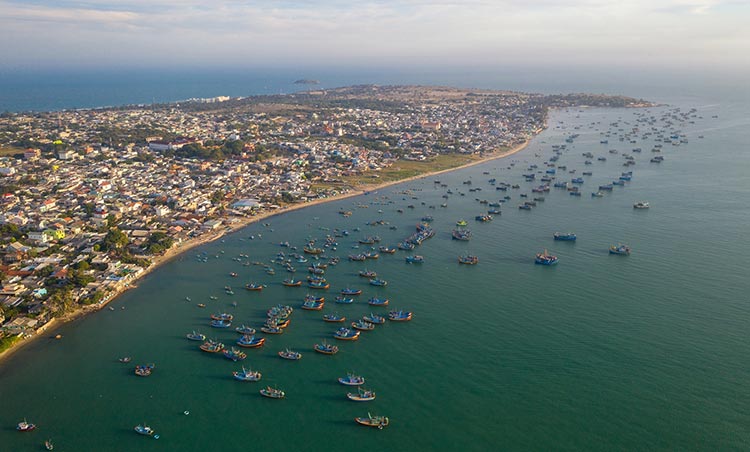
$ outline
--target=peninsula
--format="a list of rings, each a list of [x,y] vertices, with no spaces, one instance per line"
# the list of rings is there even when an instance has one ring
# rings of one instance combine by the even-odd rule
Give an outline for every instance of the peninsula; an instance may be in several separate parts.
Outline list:
[[[383,86],[363,85],[327,90],[312,90],[295,94],[224,98],[219,102],[184,101],[179,103],[67,111],[0,114],[0,135],[0,353],[47,328],[56,320],[100,308],[149,270],[175,254],[254,221],[291,209],[355,194],[368,189],[515,153],[545,127],[549,108],[586,107],[644,107],[650,103],[628,97],[578,94],[552,96],[504,91],[473,90],[428,86]]]

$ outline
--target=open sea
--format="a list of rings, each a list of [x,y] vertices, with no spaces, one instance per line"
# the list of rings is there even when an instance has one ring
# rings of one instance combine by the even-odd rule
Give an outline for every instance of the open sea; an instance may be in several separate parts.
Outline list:
[[[647,109],[574,109],[553,111],[547,128],[523,151],[511,157],[391,187],[365,195],[282,214],[189,251],[155,271],[100,312],[51,331],[0,365],[0,451],[42,450],[44,439],[52,438],[57,450],[86,451],[328,450],[354,446],[361,450],[745,450],[750,448],[750,256],[750,160],[747,155],[750,105],[744,97],[672,91],[649,97],[670,105]],[[325,291],[283,287],[280,282],[291,275],[278,265],[273,276],[251,262],[270,263],[279,252],[295,252],[278,244],[287,240],[300,254],[307,240],[323,238],[347,230],[325,254],[342,258],[325,272],[332,289]],[[232,346],[239,323],[260,328],[267,309],[279,303],[296,307],[283,335],[269,335],[263,348],[246,350],[247,360],[237,363],[201,351],[184,336],[194,330]],[[391,308],[413,311],[412,322],[388,322],[351,343],[331,338],[338,325],[322,322],[322,314],[338,312],[352,321],[370,312],[386,313]],[[413,233],[422,216],[432,215],[436,235],[412,252],[402,251],[365,262],[350,262],[346,256],[369,249],[357,240],[377,234],[390,247]],[[545,172],[554,145],[567,145],[559,157],[556,181],[568,181],[588,170],[579,198],[555,187],[529,212],[517,208]],[[353,371],[364,376],[377,398],[370,402],[350,402],[337,378]],[[661,153],[652,153],[656,135],[642,136],[652,128],[680,131],[688,142],[675,146],[664,142]],[[369,414],[389,416],[390,425],[382,430],[358,426],[352,418]],[[498,201],[507,195],[501,214],[485,224],[473,220],[489,208],[478,200]],[[230,312],[236,317],[231,329],[221,330],[208,327],[210,313]],[[632,169],[632,180],[596,199],[589,194]],[[323,312],[298,309],[306,292],[327,298]],[[259,383],[235,382],[231,373],[244,366],[263,373]],[[467,243],[450,239],[457,220],[466,219],[474,236]],[[352,305],[334,304],[333,299],[346,286],[364,290]],[[660,118],[677,108],[696,114],[667,128]],[[374,288],[356,273],[364,268],[375,270],[389,285]],[[560,258],[556,266],[534,265],[534,255],[546,249]],[[341,347],[334,357],[313,353],[313,345],[325,340]],[[284,400],[263,399],[257,391],[268,384],[287,392]],[[146,422],[161,436],[158,440],[135,434],[133,426]],[[133,375],[134,364],[155,363],[154,374],[144,379]],[[304,353],[300,361],[285,361],[276,354],[287,347]],[[621,242],[633,248],[630,256],[609,255],[608,247]],[[39,426],[33,433],[17,433],[14,425],[25,418]],[[365,301],[374,296],[389,298],[390,308],[372,308]],[[577,242],[553,241],[555,231],[577,233]],[[458,265],[458,255],[477,254],[478,266]],[[252,281],[268,285],[262,292],[248,292],[241,286]],[[521,186],[499,192],[489,179]],[[405,255],[424,255],[423,264],[406,264]],[[618,137],[638,126],[634,144]],[[307,264],[295,263],[297,280],[305,277]],[[634,155],[636,165],[624,168],[623,153]],[[634,210],[635,201],[649,201],[649,210]],[[648,162],[655,154],[664,156],[662,164]],[[584,164],[586,151],[594,154],[591,165]],[[133,356],[131,364],[117,362],[121,356]],[[526,173],[536,173],[537,181],[525,182]],[[653,125],[637,121],[653,115]],[[580,136],[568,144],[564,139],[574,133]],[[647,90],[625,94],[648,96]]]

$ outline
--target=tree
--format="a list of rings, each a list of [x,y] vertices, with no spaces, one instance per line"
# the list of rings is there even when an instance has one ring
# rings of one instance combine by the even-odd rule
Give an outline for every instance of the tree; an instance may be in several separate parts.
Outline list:
[[[115,227],[109,229],[101,244],[100,248],[104,251],[116,251],[121,250],[125,248],[129,242],[129,240],[126,234],[122,232],[119,228]]]

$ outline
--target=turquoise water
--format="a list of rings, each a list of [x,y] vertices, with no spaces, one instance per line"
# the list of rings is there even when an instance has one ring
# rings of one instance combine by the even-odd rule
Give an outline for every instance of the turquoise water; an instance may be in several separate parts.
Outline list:
[[[626,131],[635,124],[637,110],[586,109],[554,112],[548,129],[513,157],[278,216],[191,251],[146,277],[108,309],[60,328],[63,340],[41,339],[0,365],[0,450],[40,450],[45,438],[53,438],[58,450],[94,451],[107,450],[319,450],[354,446],[365,450],[740,449],[750,448],[750,346],[747,267],[750,245],[745,239],[750,216],[746,131],[750,123],[747,106],[739,103],[691,103],[702,117],[679,126],[690,142],[676,147],[664,143],[663,164],[649,164],[653,142],[599,144],[601,133],[617,120]],[[282,287],[280,281],[289,276],[280,266],[271,277],[258,266],[245,266],[233,258],[246,253],[251,261],[269,262],[287,240],[300,249],[307,239],[333,234],[334,228],[347,229],[352,235],[338,239],[341,262],[328,270],[329,299],[347,285],[365,290],[353,305],[326,304],[324,313],[337,311],[352,320],[373,310],[364,301],[371,296],[388,296],[392,308],[414,311],[413,322],[385,324],[352,343],[336,342],[342,351],[333,357],[314,354],[311,346],[330,337],[336,327],[321,321],[322,312],[295,310],[290,328],[238,363],[204,353],[184,335],[196,329],[231,345],[237,334],[207,327],[210,313],[233,312],[236,322],[260,326],[267,308],[280,302],[298,307],[308,289]],[[578,171],[591,170],[578,199],[556,188],[533,211],[518,211],[519,195],[537,184],[522,180],[530,163],[542,164],[552,155],[551,146],[573,132],[582,134],[556,162]],[[425,257],[425,264],[405,264],[403,251],[364,263],[346,261],[357,239],[377,233],[390,246],[409,235],[423,215],[433,215],[436,235],[415,251]],[[606,150],[628,151],[641,146],[632,181],[600,199],[588,195],[623,172],[622,157]],[[367,404],[348,401],[336,378],[353,370],[364,375],[378,399]],[[504,196],[487,182],[489,178],[520,184],[494,221],[480,225],[472,219],[488,209],[475,199],[495,200]],[[391,418],[391,425],[382,431],[357,426],[352,420],[369,412]],[[239,383],[230,376],[244,364],[264,373],[261,383]],[[468,243],[450,240],[450,232],[459,218],[467,219],[474,236]],[[369,287],[356,273],[367,266],[390,282],[386,288]],[[534,266],[533,255],[546,248],[561,259],[557,267]],[[285,401],[265,399],[257,393],[266,383],[287,391]],[[132,364],[155,362],[156,372],[149,378],[134,377]],[[145,421],[161,435],[159,441],[138,435],[131,429]],[[634,248],[630,257],[608,255],[608,246],[622,241]],[[281,360],[275,352],[289,347],[305,354],[299,362]],[[24,417],[40,426],[34,433],[19,434],[13,426]],[[478,266],[458,266],[456,257],[469,252],[480,257]],[[577,243],[552,241],[554,231],[574,231]],[[241,286],[253,280],[269,286],[259,294],[245,291]],[[586,150],[609,160],[584,167]],[[433,184],[437,178],[455,192],[441,209],[446,189]],[[650,210],[633,210],[633,202],[649,200]],[[131,365],[117,362],[124,355],[134,356]],[[353,210],[350,219],[336,214],[340,209]],[[225,284],[235,288],[234,297],[223,293]],[[304,264],[297,264],[297,279],[305,274]],[[365,225],[382,218],[388,226]],[[559,170],[558,181],[573,176]]]

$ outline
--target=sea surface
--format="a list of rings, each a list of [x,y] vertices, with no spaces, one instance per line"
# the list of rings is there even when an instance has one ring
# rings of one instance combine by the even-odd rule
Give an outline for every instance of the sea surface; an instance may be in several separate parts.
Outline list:
[[[57,449],[81,451],[326,450],[356,447],[361,450],[745,450],[750,448],[750,291],[749,264],[750,185],[747,137],[750,109],[743,99],[674,93],[656,99],[670,104],[648,109],[574,109],[554,111],[547,128],[522,152],[511,157],[270,218],[188,252],[150,274],[104,310],[50,332],[0,365],[0,450],[41,450],[44,440],[51,437]],[[208,327],[211,313],[231,312],[239,323],[260,327],[268,307],[284,303],[296,308],[284,335],[269,336],[263,349],[247,349],[248,359],[238,363],[202,352],[184,336],[195,329],[230,346],[238,334]],[[342,257],[339,264],[327,269],[330,291],[283,287],[280,282],[291,275],[278,265],[273,276],[252,262],[270,263],[279,252],[294,253],[278,243],[288,241],[301,254],[304,243],[348,230],[325,255]],[[384,324],[351,344],[331,338],[338,325],[322,322],[322,314],[337,312],[352,320],[371,312],[385,313],[391,308],[413,311],[412,322]],[[365,262],[348,262],[347,255],[369,249],[357,240],[376,234],[391,247],[412,233],[421,217],[432,215],[436,235],[412,252],[401,251]],[[529,212],[517,208],[545,172],[554,145],[567,145],[557,162],[557,182],[589,172],[577,198],[555,187]],[[377,399],[363,404],[349,401],[337,378],[351,371],[361,374]],[[650,128],[679,131],[689,141],[653,154],[654,136],[642,137]],[[358,426],[352,418],[369,414],[389,416],[391,425],[382,430]],[[489,208],[478,200],[496,201],[507,195],[501,214],[485,224],[473,220]],[[633,180],[598,199],[589,194],[632,169]],[[305,293],[323,294],[328,300],[322,312],[299,310]],[[244,365],[264,374],[260,383],[234,381],[231,373]],[[353,305],[334,304],[333,299],[345,286],[364,289]],[[466,219],[474,235],[468,243],[450,239],[459,219]],[[371,287],[356,273],[367,267],[389,282],[386,288]],[[688,120],[667,126],[661,118],[678,107],[682,113],[697,109]],[[534,265],[534,255],[546,249],[560,258],[557,266]],[[341,347],[335,357],[313,353],[313,345],[325,340]],[[284,400],[263,399],[257,391],[268,384],[287,392]],[[154,375],[144,379],[133,374],[134,364],[155,363]],[[135,434],[133,426],[146,422],[161,436],[158,440]],[[300,362],[281,360],[276,354],[287,347],[304,353]],[[621,242],[633,248],[630,256],[609,255],[608,247]],[[17,433],[14,425],[25,418],[39,426],[33,433]],[[390,308],[370,308],[365,301],[372,296],[388,297]],[[555,231],[577,233],[577,242],[553,241]],[[477,266],[458,265],[458,255],[477,254]],[[502,192],[488,182],[491,178],[521,187]],[[252,281],[268,285],[262,292],[248,292],[241,286]],[[634,127],[639,128],[635,144],[617,138]],[[585,166],[584,151],[608,158]],[[405,264],[405,255],[424,255],[424,264]],[[624,167],[623,152],[635,156],[636,166]],[[296,263],[295,279],[307,275],[305,263]],[[634,210],[635,201],[649,201],[649,210]],[[638,118],[654,116],[654,124],[637,123]],[[526,173],[537,173],[535,183],[523,180]],[[664,163],[648,163],[651,157],[661,154]],[[117,362],[122,356],[133,356],[131,364]],[[564,139],[573,133],[581,135],[569,144]]]

